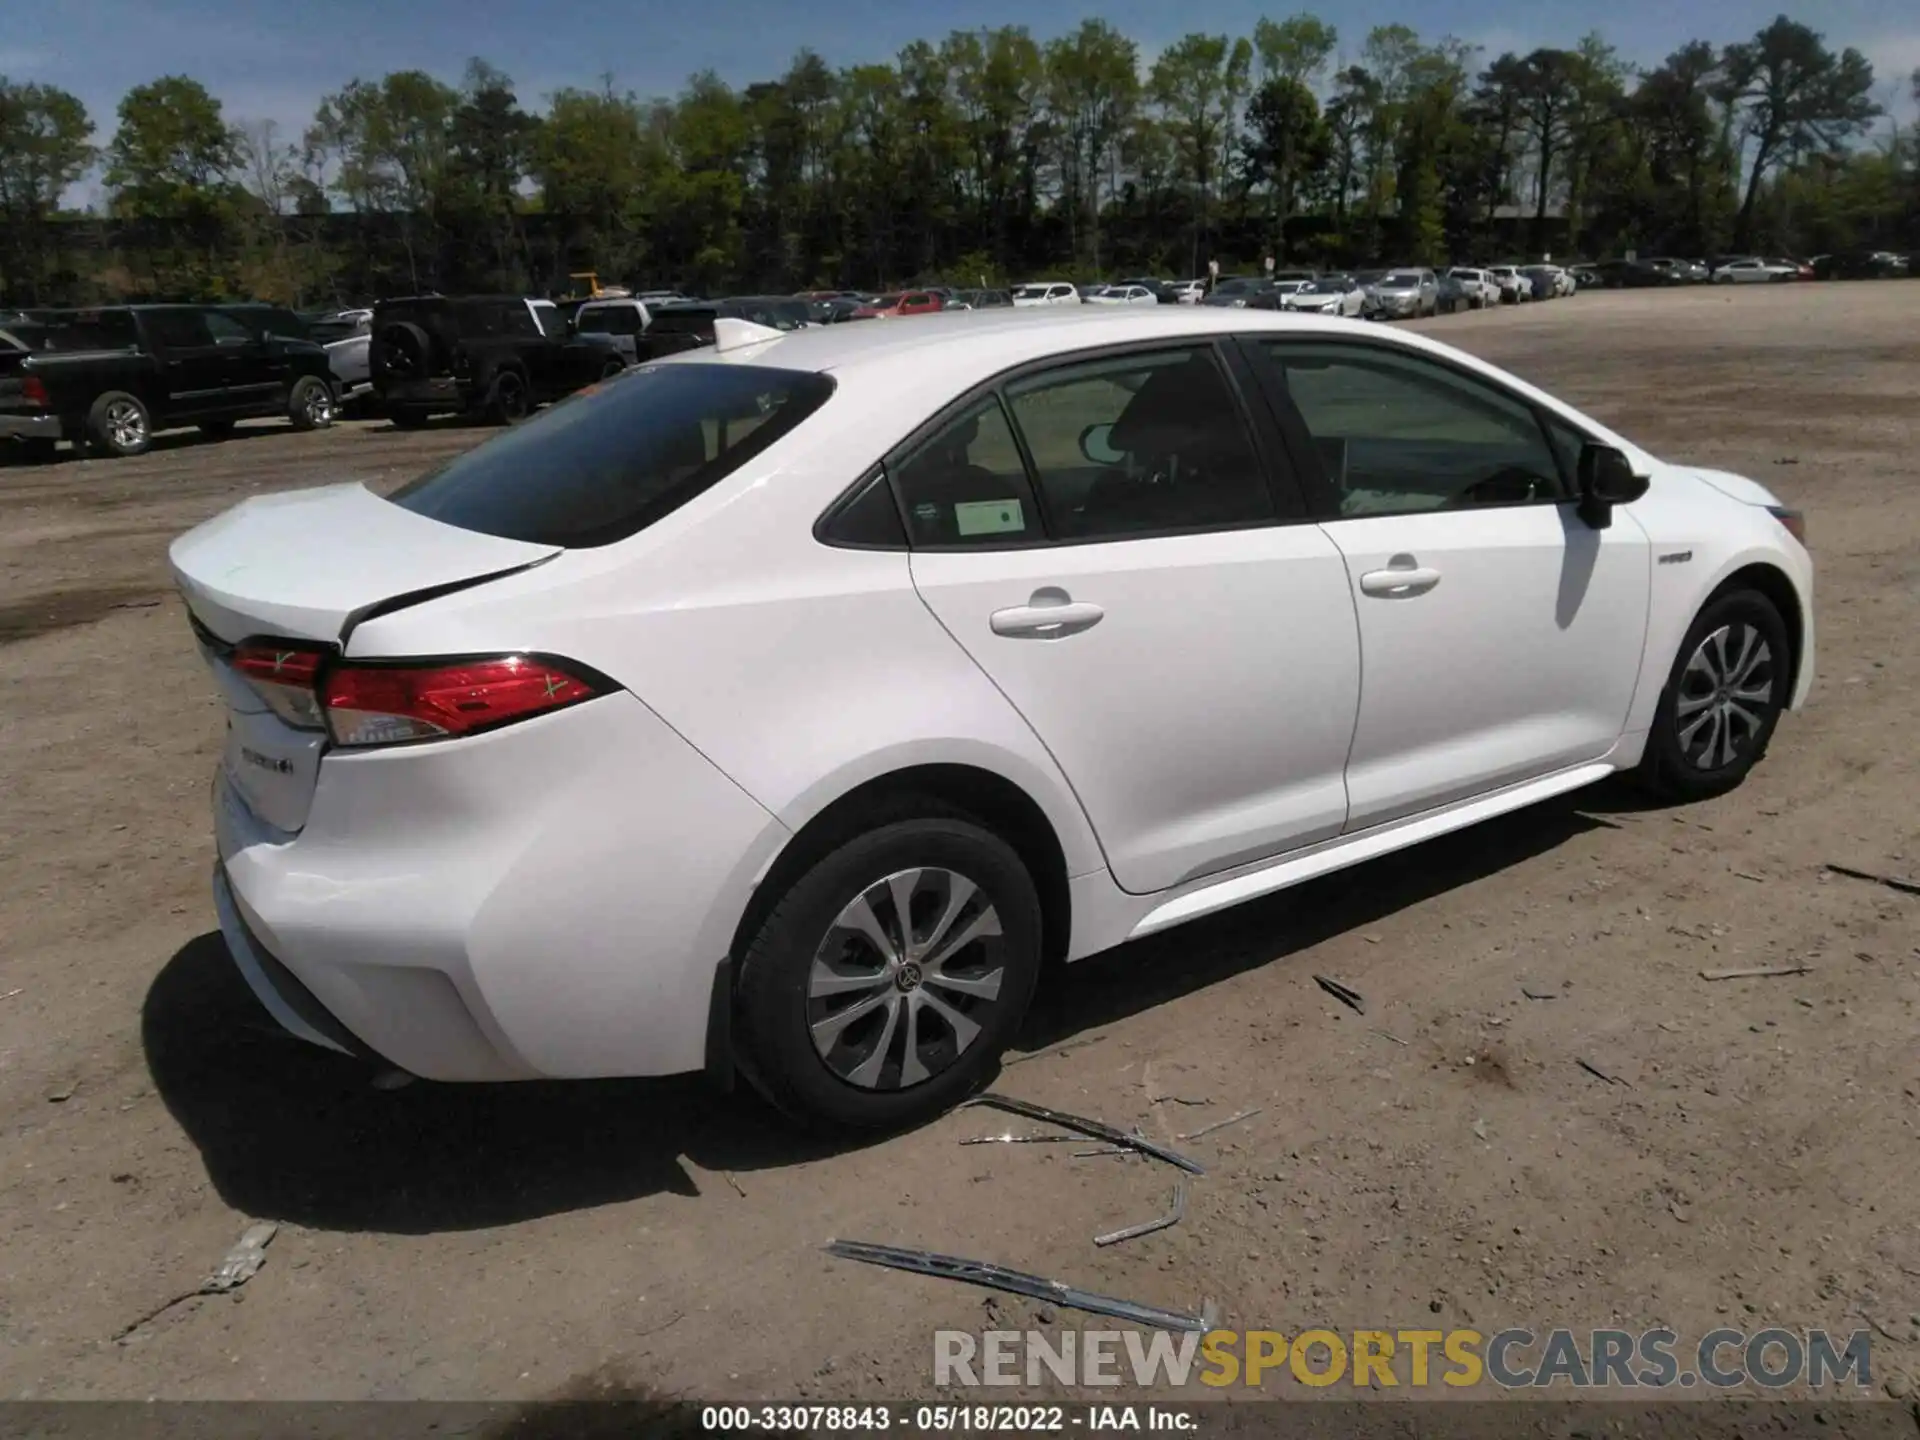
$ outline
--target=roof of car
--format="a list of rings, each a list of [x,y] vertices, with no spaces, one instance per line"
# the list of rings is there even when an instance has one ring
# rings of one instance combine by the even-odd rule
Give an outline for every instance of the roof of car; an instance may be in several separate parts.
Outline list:
[[[663,363],[719,359],[791,369],[845,373],[892,366],[907,352],[924,351],[946,370],[989,374],[1057,354],[1157,338],[1199,337],[1250,330],[1352,335],[1351,325],[1310,317],[1237,309],[1194,307],[1119,308],[1092,306],[1034,310],[1001,308],[900,318],[879,326],[827,326],[793,332],[718,355],[699,350]]]

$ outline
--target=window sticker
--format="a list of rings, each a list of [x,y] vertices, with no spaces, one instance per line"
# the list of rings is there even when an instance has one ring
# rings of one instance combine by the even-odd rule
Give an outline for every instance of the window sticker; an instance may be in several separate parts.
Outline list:
[[[1017,497],[1004,500],[956,503],[953,508],[957,531],[963,537],[991,534],[1020,532],[1025,528],[1021,502]]]

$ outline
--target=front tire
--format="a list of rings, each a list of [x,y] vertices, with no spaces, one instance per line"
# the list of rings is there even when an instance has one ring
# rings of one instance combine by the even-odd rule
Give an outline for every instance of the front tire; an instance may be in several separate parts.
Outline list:
[[[1735,590],[1715,598],[1696,617],[1683,640],[1662,693],[1637,777],[1646,788],[1665,798],[1687,801],[1712,797],[1737,787],[1764,755],[1790,693],[1792,655],[1786,625],[1772,601],[1755,590]]]
[[[317,377],[309,375],[298,380],[290,392],[288,414],[293,428],[298,431],[310,431],[329,428],[336,416],[333,395],[330,385]]]
[[[526,379],[518,370],[502,369],[495,374],[489,387],[484,408],[486,418],[493,424],[508,426],[516,424],[525,418],[531,409],[531,400]]]
[[[889,1130],[925,1121],[949,1109],[988,1080],[1023,1018],[1041,967],[1042,913],[1033,881],[1013,847],[971,818],[929,800],[875,826],[815,862],[780,899],[748,945],[739,967],[735,1032],[743,1071],[771,1103],[798,1121],[840,1130]]]

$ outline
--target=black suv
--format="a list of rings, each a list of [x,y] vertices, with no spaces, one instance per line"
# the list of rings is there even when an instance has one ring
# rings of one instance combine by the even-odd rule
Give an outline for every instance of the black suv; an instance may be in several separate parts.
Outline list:
[[[658,359],[715,343],[714,321],[723,318],[738,319],[781,331],[794,331],[815,323],[808,301],[795,297],[748,296],[666,305],[652,311],[654,318],[640,344],[649,359]]]
[[[606,335],[572,334],[555,306],[514,296],[451,297],[432,295],[378,302],[374,307],[369,350],[370,377],[376,396],[397,426],[419,426],[436,414],[456,413],[482,415],[497,424],[513,424],[540,404],[554,401],[625,368],[625,361]]]

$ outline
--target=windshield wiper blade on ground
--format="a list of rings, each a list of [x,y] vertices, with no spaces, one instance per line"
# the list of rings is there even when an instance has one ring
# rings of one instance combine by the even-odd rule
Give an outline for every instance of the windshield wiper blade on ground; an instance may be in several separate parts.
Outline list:
[[[1157,1328],[1202,1334],[1209,1326],[1205,1316],[1175,1311],[1087,1291],[1045,1277],[982,1261],[872,1242],[833,1240],[825,1247],[829,1254],[874,1265],[953,1280]]]

